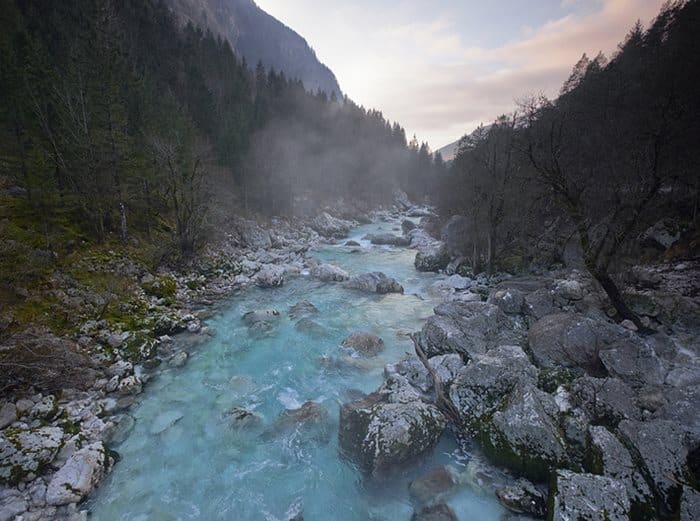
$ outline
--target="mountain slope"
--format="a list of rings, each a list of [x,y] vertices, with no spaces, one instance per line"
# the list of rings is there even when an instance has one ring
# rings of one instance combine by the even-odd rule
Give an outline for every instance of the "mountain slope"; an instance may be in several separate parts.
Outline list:
[[[330,95],[334,91],[338,96],[342,92],[332,71],[318,60],[315,53],[303,37],[261,9],[251,0],[168,0],[169,5],[180,18],[208,28],[227,39],[235,50],[252,66],[261,61],[267,69],[282,71],[289,77],[302,80],[307,90],[315,91],[319,89]]]

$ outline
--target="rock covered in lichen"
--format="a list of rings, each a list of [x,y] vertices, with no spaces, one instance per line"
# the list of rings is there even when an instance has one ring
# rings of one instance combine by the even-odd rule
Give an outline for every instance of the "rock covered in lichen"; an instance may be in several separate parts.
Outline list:
[[[0,482],[11,484],[15,484],[25,479],[29,476],[37,474],[44,467],[53,461],[63,444],[63,431],[57,427],[42,427],[33,429],[27,428],[17,429],[9,428],[0,433]]]
[[[620,481],[609,477],[590,474],[579,474],[566,470],[558,470],[555,476],[552,507],[549,518],[553,521],[630,521],[630,504],[624,484]]]

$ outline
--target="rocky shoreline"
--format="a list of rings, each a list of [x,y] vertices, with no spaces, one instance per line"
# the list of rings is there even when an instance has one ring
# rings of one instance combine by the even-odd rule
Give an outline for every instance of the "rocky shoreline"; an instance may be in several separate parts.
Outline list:
[[[514,513],[553,519],[689,519],[700,507],[698,487],[700,432],[700,375],[697,288],[691,278],[700,271],[700,263],[637,269],[627,291],[637,309],[659,332],[648,337],[638,334],[631,323],[615,323],[602,295],[590,278],[575,270],[560,270],[529,277],[457,275],[461,261],[449,255],[449,233],[438,241],[410,220],[403,220],[402,235],[385,234],[365,238],[373,243],[416,248],[415,268],[424,271],[443,271],[451,276],[430,288],[442,300],[414,340],[426,360],[410,357],[385,367],[385,381],[376,392],[341,406],[340,445],[344,454],[373,476],[409,462],[434,445],[448,426],[460,436],[473,438],[490,460],[522,479],[505,487],[483,479],[479,483]],[[134,422],[126,412],[159,367],[182,367],[193,348],[210,334],[204,322],[217,302],[249,286],[276,288],[287,278],[302,274],[359,290],[379,293],[404,292],[400,284],[380,272],[351,276],[338,267],[306,258],[306,252],[321,241],[336,242],[358,223],[324,213],[302,225],[276,220],[266,228],[253,221],[241,221],[224,240],[209,248],[186,273],[170,271],[151,273],[132,259],[117,257],[118,273],[135,281],[143,317],[129,324],[104,320],[85,322],[76,335],[68,339],[37,331],[37,342],[72,343],[82,362],[80,384],[51,394],[34,392],[0,404],[0,520],[81,520],[89,515],[80,505],[119,457],[107,447],[125,438]],[[435,475],[415,482],[416,520],[456,519],[445,501],[460,478],[438,468]],[[430,218],[430,210],[400,204],[390,212],[394,219],[402,215]],[[251,328],[265,327],[265,316],[243,317]],[[373,219],[389,219],[389,212],[377,212]],[[79,299],[81,295],[65,290],[65,296]],[[372,339],[352,338],[352,342],[371,343]],[[446,414],[442,397],[454,414]]]

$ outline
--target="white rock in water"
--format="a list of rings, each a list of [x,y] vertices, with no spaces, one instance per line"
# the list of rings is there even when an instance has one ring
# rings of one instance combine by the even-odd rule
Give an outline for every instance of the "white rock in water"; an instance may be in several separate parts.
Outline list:
[[[183,413],[176,411],[168,411],[163,413],[156,417],[151,428],[150,433],[154,435],[159,434],[165,431],[171,427],[184,417]]]
[[[47,488],[46,495],[46,500],[49,505],[56,506],[79,502],[90,492],[103,476],[107,456],[101,441],[89,445],[75,452],[53,477]]]

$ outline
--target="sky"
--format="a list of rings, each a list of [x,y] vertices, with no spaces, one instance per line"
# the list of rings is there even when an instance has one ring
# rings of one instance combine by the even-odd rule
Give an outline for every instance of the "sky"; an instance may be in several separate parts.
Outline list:
[[[436,150],[516,107],[516,100],[528,94],[555,96],[584,51],[592,58],[601,51],[610,56],[637,20],[648,25],[662,7],[663,0],[292,0],[255,0],[259,6],[305,37],[320,59],[333,70],[343,91],[358,104],[381,110],[388,119],[399,122],[410,136],[415,135]]]

